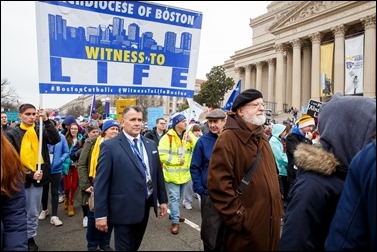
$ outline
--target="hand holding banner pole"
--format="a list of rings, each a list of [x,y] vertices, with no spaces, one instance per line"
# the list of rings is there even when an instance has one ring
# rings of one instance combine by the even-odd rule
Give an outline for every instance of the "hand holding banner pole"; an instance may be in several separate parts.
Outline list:
[[[186,127],[185,136],[183,140],[184,140],[184,144],[185,143],[188,141],[192,141],[192,140],[189,135],[189,129],[190,127],[189,122],[191,121],[191,117],[192,105],[193,99],[191,98],[187,98],[188,103],[189,105],[189,109],[187,121],[188,122]],[[184,145],[185,147],[185,144]],[[184,149],[185,151],[185,148]]]

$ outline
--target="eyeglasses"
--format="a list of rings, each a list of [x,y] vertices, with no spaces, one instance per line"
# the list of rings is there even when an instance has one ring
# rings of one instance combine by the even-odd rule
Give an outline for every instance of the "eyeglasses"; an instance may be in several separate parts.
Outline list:
[[[266,105],[265,103],[248,103],[250,104],[246,104],[246,106],[250,106],[254,109],[256,109],[262,106],[263,107],[267,106]]]
[[[35,113],[24,113],[24,115],[29,116],[33,115],[34,116],[37,114]]]

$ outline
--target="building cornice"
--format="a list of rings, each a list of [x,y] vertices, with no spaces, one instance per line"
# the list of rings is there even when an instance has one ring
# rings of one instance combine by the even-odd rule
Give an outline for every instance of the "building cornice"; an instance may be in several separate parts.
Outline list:
[[[372,1],[304,1],[287,13],[281,18],[271,25],[269,28],[270,33],[276,35],[280,33],[295,29],[295,27],[302,26],[306,24],[315,22],[315,21],[323,19],[326,16],[333,16],[337,13],[342,12],[346,9],[353,8],[357,6],[364,5],[369,2],[374,2]]]

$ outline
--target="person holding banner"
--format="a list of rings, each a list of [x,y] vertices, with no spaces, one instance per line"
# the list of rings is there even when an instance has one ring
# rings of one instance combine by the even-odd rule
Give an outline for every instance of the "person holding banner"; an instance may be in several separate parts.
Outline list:
[[[180,203],[187,184],[191,177],[190,172],[191,154],[196,143],[196,139],[192,132],[186,132],[187,120],[183,114],[177,113],[172,119],[172,127],[160,140],[159,146],[158,146],[160,158],[163,165],[163,174],[169,193],[169,204],[171,225],[170,232],[173,234],[179,234],[179,222],[185,221],[180,215]]]
[[[33,104],[22,104],[19,108],[19,117],[21,121],[21,124],[11,130],[6,132],[7,137],[20,155],[20,158],[22,163],[26,169],[26,180],[25,184],[26,200],[27,222],[28,244],[29,251],[38,251],[39,249],[34,240],[37,233],[39,209],[41,202],[43,186],[44,184],[49,182],[51,167],[48,147],[47,144],[57,144],[61,139],[59,134],[53,123],[48,118],[44,109],[39,109],[38,112]],[[38,134],[40,125],[35,124],[36,119],[42,116],[43,126],[43,139],[38,139]],[[41,169],[37,170],[38,164],[38,156],[42,154],[41,163]],[[39,141],[42,141],[42,150],[39,150]]]

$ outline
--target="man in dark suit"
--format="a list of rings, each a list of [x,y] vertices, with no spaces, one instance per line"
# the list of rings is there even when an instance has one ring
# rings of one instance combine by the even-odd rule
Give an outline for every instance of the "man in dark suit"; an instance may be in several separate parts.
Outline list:
[[[155,142],[140,135],[143,126],[142,109],[138,106],[131,106],[123,110],[123,129],[118,136],[101,144],[96,177],[94,185],[95,197],[95,209],[94,213],[96,221],[96,228],[102,231],[106,232],[108,228],[108,221],[114,225],[115,251],[137,251],[141,243],[147,226],[150,209],[153,206],[156,217],[164,217],[167,212],[167,204],[168,200],[157,147]]]

